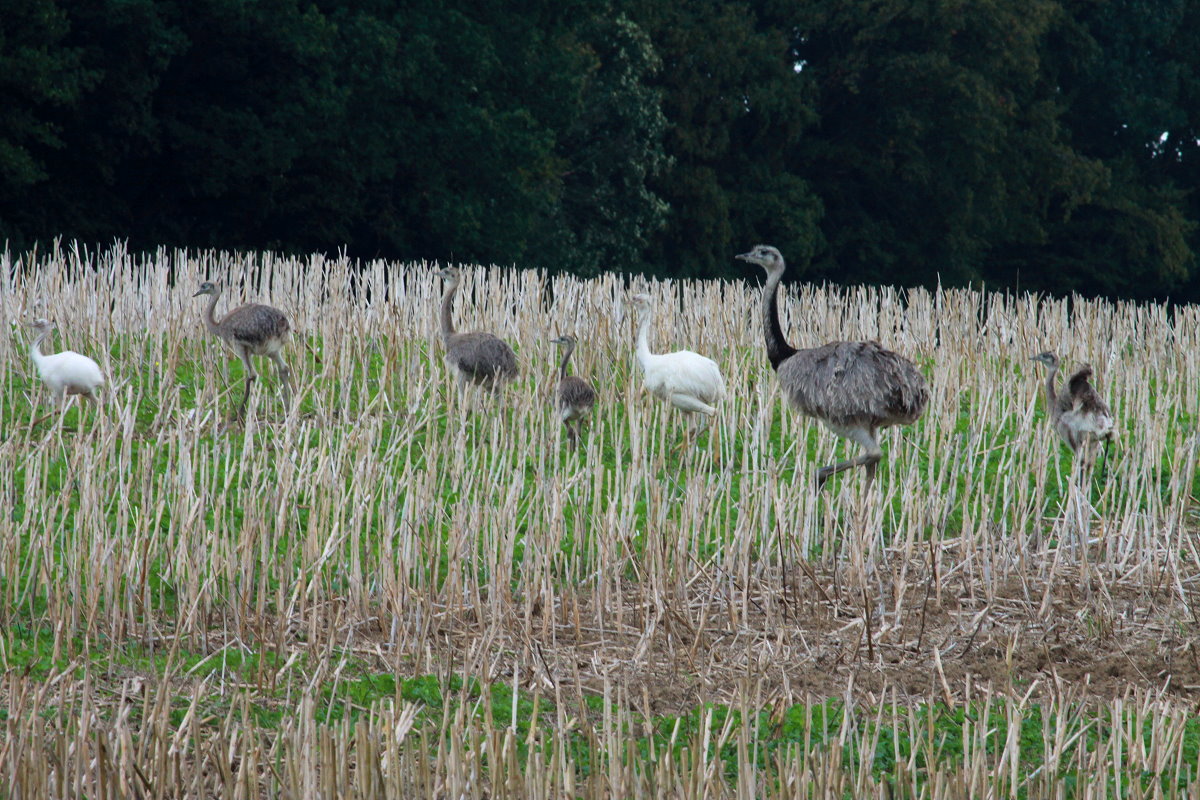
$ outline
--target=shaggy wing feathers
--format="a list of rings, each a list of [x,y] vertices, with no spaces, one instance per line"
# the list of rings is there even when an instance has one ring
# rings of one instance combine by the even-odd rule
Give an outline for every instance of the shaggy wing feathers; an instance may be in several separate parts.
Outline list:
[[[837,426],[911,424],[921,416],[929,397],[923,377],[910,361],[875,342],[835,342],[816,348],[798,351],[781,364],[778,373],[781,384],[792,404],[803,413],[825,419]]]
[[[447,359],[475,383],[490,384],[500,379],[511,380],[517,376],[517,362],[512,349],[504,342],[491,334],[480,332],[452,334],[447,340]]]
[[[272,307],[259,304],[247,304],[230,311],[220,323],[221,331],[234,341],[253,348],[260,347],[272,340],[279,339],[287,335],[290,330],[289,322],[283,313]]]
[[[1060,406],[1065,405],[1062,415],[1073,415],[1073,427],[1081,433],[1092,433],[1101,439],[1113,435],[1114,424],[1109,407],[1089,382],[1094,370],[1089,366],[1085,366],[1076,372],[1068,381],[1068,392],[1059,398]]]

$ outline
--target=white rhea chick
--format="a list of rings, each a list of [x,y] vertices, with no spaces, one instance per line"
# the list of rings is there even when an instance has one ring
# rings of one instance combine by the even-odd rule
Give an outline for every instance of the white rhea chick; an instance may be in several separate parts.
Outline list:
[[[104,383],[104,377],[98,364],[91,358],[69,350],[49,355],[42,354],[40,347],[55,326],[48,319],[40,318],[29,324],[37,332],[30,348],[30,355],[36,366],[43,383],[49,388],[57,403],[62,404],[68,395],[79,395],[96,403],[99,399],[97,394]],[[34,422],[34,424],[46,418],[47,414]]]
[[[719,368],[713,360],[691,351],[685,350],[664,354],[650,353],[648,342],[651,297],[640,293],[632,298],[640,317],[640,322],[636,346],[636,355],[643,372],[643,382],[646,390],[684,412],[699,412],[711,417],[718,412],[714,405],[725,395],[725,383]]]

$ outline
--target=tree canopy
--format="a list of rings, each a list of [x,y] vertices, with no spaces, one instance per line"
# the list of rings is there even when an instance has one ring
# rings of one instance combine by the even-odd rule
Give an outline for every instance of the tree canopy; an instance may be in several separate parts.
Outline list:
[[[170,246],[336,251],[367,257],[448,259],[552,268],[587,274],[616,269],[667,275],[739,278],[748,273],[732,256],[761,241],[779,246],[798,276],[843,282],[987,284],[1059,292],[1200,300],[1197,258],[1200,160],[1200,0],[926,0],[751,2],[623,0],[483,4],[425,0],[400,4],[371,0],[96,0],[0,0],[0,238],[17,251],[59,237],[100,244],[121,238],[134,248]]]

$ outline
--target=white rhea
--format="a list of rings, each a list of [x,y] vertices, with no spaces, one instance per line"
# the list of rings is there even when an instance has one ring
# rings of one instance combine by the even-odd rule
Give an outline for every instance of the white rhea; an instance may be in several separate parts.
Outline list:
[[[725,383],[718,365],[713,360],[692,351],[683,350],[665,354],[655,354],[650,351],[648,341],[651,299],[646,293],[633,296],[633,302],[639,313],[640,322],[636,343],[636,355],[643,372],[643,383],[646,390],[684,412],[697,412],[710,416],[717,414],[715,404],[725,395]]]
[[[104,376],[99,366],[93,359],[73,351],[67,350],[46,356],[41,352],[40,345],[49,335],[54,325],[48,320],[40,318],[29,325],[37,332],[30,348],[30,355],[36,366],[42,381],[49,389],[56,403],[63,405],[68,395],[78,395],[96,403],[99,399],[97,394],[104,383]],[[33,422],[34,425],[51,415],[47,414]]]
[[[275,363],[283,386],[285,406],[291,406],[291,373],[280,354],[289,337],[290,327],[287,317],[279,310],[270,306],[258,304],[244,304],[230,311],[218,322],[215,318],[215,308],[222,291],[222,285],[205,281],[193,296],[209,295],[210,299],[203,313],[203,319],[208,330],[226,342],[241,359],[245,367],[245,393],[240,410],[244,415],[253,383],[258,378],[251,359],[252,355],[267,356]]]

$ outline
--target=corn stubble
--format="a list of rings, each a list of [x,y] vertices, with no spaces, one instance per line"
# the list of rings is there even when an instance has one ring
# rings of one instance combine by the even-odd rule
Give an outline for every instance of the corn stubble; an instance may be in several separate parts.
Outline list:
[[[1070,625],[1109,650],[1162,641],[1180,663],[1196,659],[1198,421],[1200,417],[1200,309],[1017,297],[958,290],[791,288],[780,308],[793,343],[874,338],[919,362],[931,386],[929,410],[917,426],[887,434],[879,479],[869,491],[853,471],[812,492],[810,473],[844,445],[783,406],[762,350],[757,288],[719,282],[656,282],[655,342],[705,352],[721,364],[729,391],[709,432],[686,433],[690,420],[639,394],[628,287],[615,275],[587,281],[535,271],[466,269],[457,312],[461,330],[489,330],[517,346],[522,376],[501,397],[460,392],[442,361],[435,316],[440,289],[433,265],[167,252],[141,259],[116,248],[97,254],[62,250],[0,267],[0,310],[9,322],[36,313],[59,321],[64,345],[93,356],[112,379],[104,404],[30,428],[35,380],[22,331],[0,338],[0,475],[0,639],[1,783],[43,797],[944,797],[1058,794],[1091,797],[1148,773],[1198,776],[1184,739],[1194,684],[1133,666],[1127,688],[1089,691],[1092,679],[1060,680],[1051,650]],[[300,411],[286,417],[276,383],[264,369],[244,421],[232,420],[241,366],[203,331],[193,285],[212,276],[226,280],[232,301],[270,302],[288,314],[296,334],[289,351]],[[1123,433],[1104,482],[1078,475],[1044,419],[1040,374],[1027,356],[1048,348],[1093,365]],[[470,676],[532,698],[542,722],[525,729],[486,692],[447,689],[440,707],[393,696],[333,711],[339,688],[362,674]],[[569,452],[553,406],[555,334],[579,334],[574,370],[598,387],[598,405],[577,452]],[[832,695],[846,699],[835,734],[815,742],[811,704],[797,741],[780,744],[782,710]],[[961,730],[962,758],[940,759],[945,742],[927,720],[930,702],[974,708]],[[645,739],[655,717],[722,702],[741,715],[702,710],[700,725]],[[1041,729],[1045,749],[1036,768],[1021,756],[1019,732]],[[885,771],[876,764],[884,731],[909,743]],[[48,674],[17,656],[32,641],[44,647]],[[995,674],[963,667],[990,652]],[[1050,666],[1019,657],[1043,648]]]

